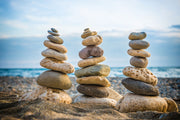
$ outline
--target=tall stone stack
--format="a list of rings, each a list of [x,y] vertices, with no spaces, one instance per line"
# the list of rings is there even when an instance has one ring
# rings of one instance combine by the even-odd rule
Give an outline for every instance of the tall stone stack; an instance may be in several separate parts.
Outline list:
[[[130,49],[126,52],[132,57],[130,60],[130,64],[135,67],[128,66],[123,69],[123,74],[130,78],[126,78],[122,80],[122,84],[130,91],[133,92],[127,94],[120,100],[116,106],[119,111],[122,112],[128,112],[145,111],[149,110],[152,111],[167,112],[177,111],[177,106],[175,102],[172,99],[168,98],[163,98],[159,97],[159,91],[157,87],[155,87],[158,81],[157,77],[149,70],[146,68],[148,64],[147,56],[148,57],[150,57],[150,53],[144,50],[145,49],[146,49],[151,45],[146,41],[142,39],[146,38],[146,33],[144,32],[134,32],[129,35],[129,40],[130,38],[129,46],[133,49]]]
[[[110,67],[106,65],[102,64],[97,64],[101,62],[102,62],[106,59],[103,55],[104,51],[97,45],[100,45],[101,44],[103,40],[101,36],[96,34],[98,33],[95,31],[90,31],[89,28],[86,28],[81,36],[84,40],[82,41],[82,45],[87,46],[79,52],[79,57],[83,59],[78,62],[78,66],[82,68],[80,69],[75,71],[75,74],[77,78],[77,83],[81,84],[77,87],[78,92],[82,93],[83,95],[77,97],[74,101],[74,102],[89,103],[95,103],[106,104],[115,105],[116,103],[117,102],[113,99],[108,98],[108,96],[110,96],[108,87],[111,85],[106,76],[108,76],[110,72]]]
[[[63,40],[59,37],[60,35],[56,29],[55,28],[51,28],[51,30],[48,30],[49,35],[46,37],[50,40],[45,40],[44,42],[44,46],[48,47],[47,48],[46,50],[42,51],[41,55],[45,57],[40,63],[41,66],[51,70],[48,70],[42,73],[37,79],[37,83],[39,84],[38,88],[37,88],[29,94],[26,94],[24,97],[25,100],[31,100],[38,98],[47,100],[55,102],[62,103],[70,104],[72,101],[71,97],[67,94],[64,90],[71,88],[72,84],[70,79],[68,75],[66,74],[71,73],[75,72],[74,71],[74,67],[69,63],[63,62],[67,60],[67,55],[64,53],[67,53],[67,49],[66,47],[61,44],[63,44]]]

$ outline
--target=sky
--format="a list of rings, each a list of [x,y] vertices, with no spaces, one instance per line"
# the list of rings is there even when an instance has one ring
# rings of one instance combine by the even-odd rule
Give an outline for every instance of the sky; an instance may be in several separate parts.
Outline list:
[[[53,27],[59,30],[60,36],[64,41],[64,45],[68,50],[67,54],[68,58],[67,62],[71,63],[76,67],[79,60],[81,60],[78,55],[79,51],[85,47],[81,43],[83,39],[80,37],[84,29],[88,27],[92,30],[97,31],[103,38],[103,42],[100,46],[104,51],[104,55],[107,59],[102,63],[114,67],[118,67],[130,65],[129,61],[131,57],[127,54],[127,50],[131,47],[128,46],[128,37],[131,32],[138,32],[143,31],[147,33],[145,40],[149,42],[151,46],[146,50],[151,53],[151,57],[148,58],[149,62],[148,66],[180,66],[180,0],[0,0],[0,68],[38,68],[42,66],[38,65],[43,57],[40,52],[46,49],[43,45],[43,41],[47,39],[47,30]]]

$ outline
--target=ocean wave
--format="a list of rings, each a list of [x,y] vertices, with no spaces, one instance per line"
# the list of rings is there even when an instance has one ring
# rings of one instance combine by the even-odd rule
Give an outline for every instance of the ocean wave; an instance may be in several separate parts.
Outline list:
[[[15,68],[17,69],[13,68],[9,68],[7,69],[0,69],[0,76],[12,76],[29,77],[36,77],[38,76],[43,72],[49,69],[41,68]],[[158,77],[167,78],[179,78],[180,76],[180,67],[148,67],[148,69],[152,71],[152,73]],[[125,77],[122,72],[124,67],[111,67],[111,71],[108,77]],[[69,74],[70,77],[74,77],[75,76],[74,73]],[[80,68],[75,68],[76,70]]]

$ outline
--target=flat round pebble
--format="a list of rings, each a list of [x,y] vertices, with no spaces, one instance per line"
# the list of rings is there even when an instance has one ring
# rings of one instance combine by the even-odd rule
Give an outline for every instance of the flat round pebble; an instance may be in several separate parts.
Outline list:
[[[133,66],[140,68],[146,68],[148,64],[148,59],[147,59],[144,57],[135,57],[135,56],[130,59],[130,64]]]
[[[150,45],[147,41],[141,40],[133,40],[129,42],[129,46],[133,49],[137,50],[144,49],[148,48]]]

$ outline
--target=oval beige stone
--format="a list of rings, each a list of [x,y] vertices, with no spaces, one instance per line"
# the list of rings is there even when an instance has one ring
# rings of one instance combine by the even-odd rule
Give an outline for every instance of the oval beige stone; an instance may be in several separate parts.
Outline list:
[[[77,96],[74,100],[73,103],[80,103],[93,104],[97,104],[108,105],[114,107],[116,106],[117,102],[116,100],[108,98],[100,98],[90,97],[83,95],[79,95],[81,96]]]
[[[67,53],[67,48],[64,46],[60,44],[56,44],[52,42],[48,41],[50,40],[45,40],[44,43],[45,46],[51,49],[53,49],[62,53]]]
[[[41,54],[45,57],[49,57],[54,58],[58,60],[64,61],[67,60],[67,55],[56,51],[52,49],[47,49],[43,51],[42,52]]]
[[[87,38],[85,37],[97,35],[97,32],[95,31],[91,31],[89,30],[91,29],[87,28],[85,29],[84,30],[84,31],[82,35],[80,36],[83,38]]]
[[[85,67],[95,65],[99,63],[104,61],[106,58],[103,56],[99,57],[95,57],[82,60],[79,61],[78,64],[79,67]]]
[[[109,88],[107,88],[109,95],[107,98],[113,99],[117,101],[117,102],[124,96],[121,95],[111,88],[107,87]]]
[[[166,101],[168,105],[167,112],[178,112],[179,110],[178,111],[178,106],[174,100],[170,98],[164,98]]]
[[[47,38],[52,42],[58,44],[63,44],[64,41],[58,36],[48,35]]]
[[[76,81],[77,83],[82,84],[89,84],[100,85],[106,87],[112,86],[111,85],[111,84],[108,80],[108,79],[102,76],[89,76],[91,77],[87,77],[77,78]]]
[[[129,67],[125,67],[123,70],[123,73],[124,75],[137,80],[142,81],[146,83],[150,84],[154,86],[157,84],[158,80],[156,76],[154,75],[153,74],[151,71],[145,68],[138,68],[127,66]]]
[[[67,89],[71,88],[72,84],[72,83],[68,75],[66,74],[55,71],[48,70],[50,71],[46,71],[39,75],[38,79],[37,77],[37,82],[39,85],[48,87],[52,88],[63,89],[67,90]]]
[[[90,36],[86,38],[82,41],[82,45],[86,46],[93,45],[100,45],[101,44],[103,40],[101,36],[100,35],[96,35],[94,36]]]
[[[128,54],[132,56],[145,57],[150,57],[152,55],[150,53],[146,51],[141,49],[142,50],[138,50],[130,49],[127,51]]]
[[[167,112],[168,105],[165,99],[158,96],[144,96],[138,95],[131,93],[126,94],[122,99],[120,99],[116,106],[116,109],[117,107],[118,111],[123,112],[129,112],[146,111],[154,111],[163,112]]]
[[[141,40],[145,38],[146,38],[146,33],[144,32],[133,32],[129,35],[129,39],[132,40]]]
[[[46,68],[49,69],[62,72],[65,73],[73,73],[74,72],[74,68],[73,65],[72,65],[69,63],[68,63],[61,61],[51,58],[44,58],[40,63],[41,66]]]

